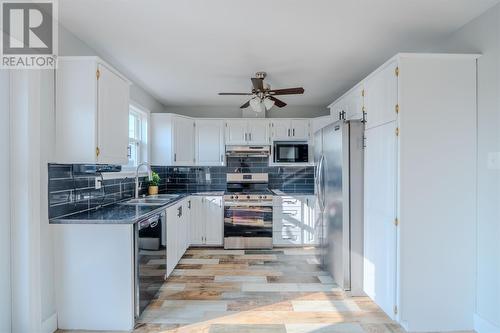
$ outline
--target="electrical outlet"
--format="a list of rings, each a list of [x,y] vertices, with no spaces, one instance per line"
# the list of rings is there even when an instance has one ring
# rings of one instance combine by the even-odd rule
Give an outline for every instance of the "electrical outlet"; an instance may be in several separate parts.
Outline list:
[[[95,189],[100,189],[102,184],[101,185],[101,181],[102,181],[100,177],[96,177],[95,180]]]
[[[211,176],[210,173],[206,173],[205,175],[206,181],[210,181],[211,180]]]

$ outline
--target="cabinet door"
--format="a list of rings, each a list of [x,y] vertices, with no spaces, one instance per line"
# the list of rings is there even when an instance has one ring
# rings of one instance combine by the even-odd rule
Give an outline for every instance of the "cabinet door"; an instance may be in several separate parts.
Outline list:
[[[190,236],[190,224],[192,209],[192,202],[191,197],[189,197],[184,200],[183,206],[182,225],[183,232],[182,241],[182,252],[180,256],[181,259],[183,255],[189,246]]]
[[[204,241],[205,229],[205,224],[204,222],[207,218],[204,212],[204,203],[203,205],[204,198],[200,196],[191,196],[191,208],[190,231],[190,244],[195,245],[202,245]]]
[[[168,208],[167,211],[166,221],[167,227],[166,231],[167,247],[167,254],[166,265],[167,271],[166,273],[168,277],[174,269],[177,264],[178,260],[177,250],[178,246],[178,236],[177,238],[178,230],[178,218],[177,214],[179,205],[178,204]]]
[[[310,135],[309,128],[309,121],[307,120],[291,120],[291,133],[294,140],[308,140]]]
[[[368,296],[388,314],[392,316],[396,298],[396,277],[397,229],[393,222],[396,215],[396,168],[397,164],[395,126],[395,121],[387,124],[366,130],[365,134],[366,140],[364,174],[364,276],[363,289]]]
[[[205,214],[206,218],[205,235],[205,244],[210,245],[223,245],[223,198],[219,196],[216,197],[205,197]]]
[[[305,200],[304,210],[303,233],[303,238],[304,244],[316,245],[319,244],[319,234],[320,228],[317,224],[317,214],[315,213],[316,197],[314,196],[307,196]]]
[[[226,122],[226,130],[225,141],[226,145],[232,145],[247,144],[247,120],[230,120]]]
[[[267,145],[270,143],[269,138],[269,122],[266,120],[248,120],[248,143],[258,145]]]
[[[129,102],[129,83],[124,80],[119,76],[105,66],[99,64],[98,67],[100,74],[98,81],[98,118],[97,125],[98,129],[97,138],[98,146],[99,150],[97,156],[98,163],[104,163],[124,165],[128,163],[127,151],[128,147],[128,124]]]
[[[196,165],[210,166],[215,165],[224,165],[224,159],[223,122],[220,120],[196,120],[195,132],[196,132],[195,138],[196,150]]]
[[[186,118],[180,117],[175,117],[173,122],[174,124],[174,165],[193,165],[195,160],[194,137],[194,120]]]
[[[372,128],[395,120],[397,115],[395,111],[397,103],[397,89],[398,83],[395,71],[397,66],[397,62],[391,62],[382,69],[367,80],[364,84],[365,93],[364,102],[367,123],[366,124],[366,128]]]
[[[272,136],[274,141],[283,141],[290,140],[291,135],[290,124],[290,120],[286,119],[288,120],[273,120],[272,123]]]
[[[364,101],[363,94],[363,86],[364,85],[360,84],[354,88],[346,97],[346,112],[345,116],[346,120],[363,119],[363,108],[364,104],[363,99]]]

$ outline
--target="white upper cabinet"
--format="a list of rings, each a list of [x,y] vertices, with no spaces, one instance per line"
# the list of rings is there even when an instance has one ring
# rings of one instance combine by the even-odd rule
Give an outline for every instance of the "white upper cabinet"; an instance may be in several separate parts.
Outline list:
[[[226,121],[226,134],[225,141],[226,145],[243,145],[248,144],[261,145],[265,145],[269,144],[269,124],[268,120],[260,119],[243,120],[237,119],[239,120],[230,120]]]
[[[195,163],[194,131],[195,127],[195,124],[193,119],[182,117],[174,117],[174,144],[175,148],[174,153],[174,165],[194,165]]]
[[[346,113],[343,114],[345,120],[354,120],[363,119],[364,103],[364,90],[362,84],[359,84],[349,91],[349,93],[345,97],[344,110],[342,110]]]
[[[226,122],[226,130],[225,143],[228,145],[232,145],[247,144],[247,120],[230,120]]]
[[[55,118],[56,162],[63,163],[92,163],[127,164],[129,95],[129,88],[130,82],[118,72],[97,57],[59,57],[58,62],[58,67],[56,71],[56,107]]]
[[[371,128],[396,120],[397,115],[396,111],[398,96],[398,83],[396,71],[397,67],[397,61],[392,61],[387,64],[375,74],[367,79],[364,83],[364,104],[366,115],[366,128]]]
[[[278,120],[273,120],[271,123],[272,133],[272,137],[273,141],[301,141],[308,140],[310,136],[310,121],[305,119],[280,119]]]
[[[169,114],[155,113],[151,115],[151,163],[155,165],[166,165],[189,166],[195,164],[195,147],[194,120],[190,118]]]
[[[197,165],[211,166],[224,165],[224,141],[223,120],[207,120],[197,119],[195,122],[195,139],[196,161]]]
[[[268,120],[261,119],[263,120],[248,120],[248,128],[247,126],[248,135],[247,140],[249,144],[262,145],[269,145],[269,124]]]

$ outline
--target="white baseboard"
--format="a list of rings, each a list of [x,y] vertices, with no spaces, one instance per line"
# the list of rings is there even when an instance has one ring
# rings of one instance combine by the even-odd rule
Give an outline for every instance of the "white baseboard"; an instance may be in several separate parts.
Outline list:
[[[42,323],[41,332],[44,333],[52,333],[56,331],[58,327],[57,326],[57,313],[54,313],[48,318],[44,321]]]
[[[483,318],[476,314],[474,314],[474,328],[477,333],[500,333],[500,327]]]

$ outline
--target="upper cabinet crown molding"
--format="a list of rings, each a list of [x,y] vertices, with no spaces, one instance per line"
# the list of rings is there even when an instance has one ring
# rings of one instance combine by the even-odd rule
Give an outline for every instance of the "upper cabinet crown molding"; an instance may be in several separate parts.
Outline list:
[[[56,152],[55,157],[57,163],[95,163],[118,164],[124,165],[128,163],[128,118],[130,81],[108,64],[97,57],[58,57],[58,67],[55,72],[55,90],[56,100],[55,123]]]

